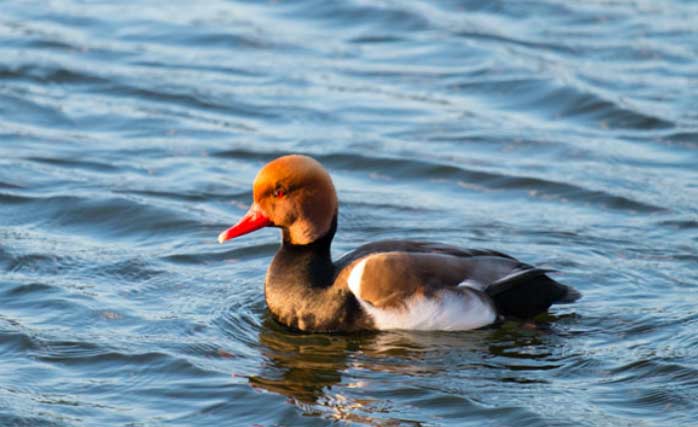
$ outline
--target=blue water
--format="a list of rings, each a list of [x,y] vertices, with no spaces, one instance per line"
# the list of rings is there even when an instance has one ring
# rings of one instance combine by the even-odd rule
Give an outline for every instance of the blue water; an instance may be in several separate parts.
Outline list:
[[[113,2],[57,1],[0,1],[0,426],[220,426],[224,425],[565,426],[698,426],[698,3],[689,0],[493,1],[299,1]],[[221,246],[215,237],[242,214],[251,200],[251,179],[266,161],[291,151],[316,156],[333,175],[341,204],[335,256],[378,238],[411,238],[499,250],[562,272],[554,277],[580,290],[585,297],[574,305],[558,306],[533,326],[514,322],[467,333],[384,333],[354,336],[298,335],[275,324],[267,315],[263,295],[264,273],[280,239],[276,230],[265,230]]]

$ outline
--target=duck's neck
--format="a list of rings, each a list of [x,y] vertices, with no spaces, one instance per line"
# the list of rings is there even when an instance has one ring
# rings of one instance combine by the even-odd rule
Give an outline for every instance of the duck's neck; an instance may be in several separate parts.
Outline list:
[[[274,285],[287,286],[296,285],[317,290],[321,290],[332,285],[335,274],[335,267],[331,258],[331,243],[336,230],[336,216],[330,230],[320,239],[305,245],[297,245],[290,243],[290,239],[284,234],[282,243],[273,260],[269,273],[274,275]]]
[[[335,216],[330,230],[321,238],[307,245],[292,245],[285,237],[267,272],[265,287],[265,295],[268,306],[273,316],[281,323],[295,329],[304,330],[326,331],[335,330],[337,321],[346,317],[343,313],[346,305],[346,293],[333,286],[336,275],[336,268],[332,261],[330,252],[331,242],[336,230],[337,220]]]

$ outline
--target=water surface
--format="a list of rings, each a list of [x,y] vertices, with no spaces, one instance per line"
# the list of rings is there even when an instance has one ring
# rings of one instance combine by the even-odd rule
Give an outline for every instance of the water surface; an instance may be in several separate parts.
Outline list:
[[[688,0],[482,2],[478,1],[302,1],[114,2],[60,0],[0,2],[0,379],[0,424],[41,426],[382,425],[429,426],[638,426],[695,425],[698,418],[698,307],[698,4]],[[515,322],[468,333],[384,333],[353,336],[297,335],[269,320],[263,298],[263,277],[280,239],[276,230],[261,231],[221,247],[215,236],[246,211],[255,172],[268,160],[291,151],[313,155],[331,171],[341,199],[340,224],[333,250],[336,256],[377,238],[413,238],[499,250],[561,272],[556,278],[581,290],[585,298],[573,305],[556,307],[533,328]]]

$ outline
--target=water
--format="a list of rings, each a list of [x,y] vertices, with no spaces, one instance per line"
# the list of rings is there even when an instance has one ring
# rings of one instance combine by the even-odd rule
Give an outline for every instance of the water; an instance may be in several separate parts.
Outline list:
[[[58,0],[0,2],[0,423],[4,426],[126,426],[297,425],[514,426],[698,426],[698,296],[698,5],[690,0],[538,1],[514,2],[428,1],[110,2]],[[339,231],[333,247],[336,256],[377,238],[409,238],[496,249],[563,272],[555,277],[585,293],[577,304],[556,307],[533,328],[515,322],[468,333],[383,333],[354,336],[298,335],[279,327],[266,315],[262,279],[280,238],[271,228],[219,246],[215,236],[239,217],[251,199],[250,183],[260,165],[289,151],[314,155],[333,173],[341,202]]]

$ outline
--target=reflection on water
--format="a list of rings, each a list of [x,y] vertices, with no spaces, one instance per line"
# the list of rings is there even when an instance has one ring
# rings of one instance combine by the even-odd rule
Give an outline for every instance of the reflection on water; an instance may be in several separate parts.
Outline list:
[[[288,331],[266,316],[259,333],[260,349],[263,359],[259,372],[248,377],[253,387],[285,396],[307,416],[321,416],[328,419],[350,421],[379,425],[423,425],[417,421],[389,416],[393,410],[390,400],[363,398],[362,389],[368,386],[371,377],[383,375],[439,379],[446,388],[453,372],[457,371],[459,377],[480,380],[484,378],[503,383],[524,384],[546,383],[545,375],[538,375],[537,371],[555,370],[563,365],[557,342],[560,335],[548,321],[560,320],[549,316],[538,323],[509,321],[502,325],[466,334],[449,332],[429,333],[405,331],[366,333],[359,335],[307,335]],[[382,417],[374,416],[377,411]]]
[[[284,395],[300,403],[314,403],[330,391],[332,386],[342,381],[341,373],[346,369],[350,342],[347,338],[339,336],[294,334],[287,331],[268,317],[260,330],[259,343],[265,362],[260,373],[250,377],[250,382],[253,386]]]

